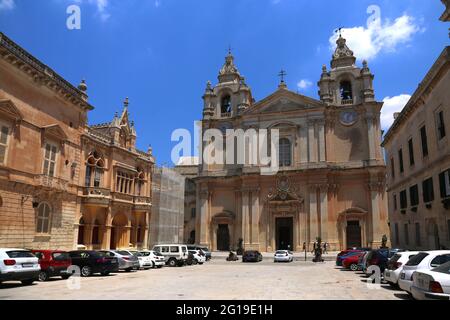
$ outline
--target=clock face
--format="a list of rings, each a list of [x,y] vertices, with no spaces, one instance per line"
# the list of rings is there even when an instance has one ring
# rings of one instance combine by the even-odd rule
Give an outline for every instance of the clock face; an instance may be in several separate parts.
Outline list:
[[[352,125],[356,123],[358,119],[358,114],[354,111],[345,111],[341,113],[340,118],[341,123],[347,126],[348,126]]]

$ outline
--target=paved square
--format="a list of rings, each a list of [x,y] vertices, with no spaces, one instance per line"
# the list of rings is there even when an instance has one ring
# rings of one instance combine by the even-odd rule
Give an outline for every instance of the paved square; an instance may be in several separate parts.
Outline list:
[[[343,271],[335,266],[334,260],[319,264],[301,261],[299,257],[291,264],[275,264],[270,256],[266,256],[263,262],[257,264],[237,262],[226,262],[224,257],[217,257],[204,265],[191,266],[179,268],[171,268],[155,269],[130,273],[121,273],[107,277],[96,276],[88,278],[81,278],[81,289],[77,290],[68,289],[66,281],[57,279],[44,283],[37,283],[29,287],[23,287],[15,283],[4,283],[0,291],[0,300],[11,299],[64,299],[77,300],[81,299],[96,300],[134,299],[145,300],[209,300],[224,299],[228,300],[271,299],[281,300],[320,299],[358,300],[362,299],[379,300],[408,298],[404,293],[390,289],[388,285],[383,285],[378,289],[369,289],[362,274],[347,271]]]

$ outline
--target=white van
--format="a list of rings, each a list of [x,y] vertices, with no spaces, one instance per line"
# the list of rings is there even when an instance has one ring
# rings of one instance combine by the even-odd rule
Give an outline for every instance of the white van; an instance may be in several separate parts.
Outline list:
[[[162,245],[156,245],[153,247],[153,251],[161,253],[164,257],[167,265],[174,267],[178,265],[181,266],[185,264],[188,257],[188,249],[186,245],[172,244],[164,244]]]

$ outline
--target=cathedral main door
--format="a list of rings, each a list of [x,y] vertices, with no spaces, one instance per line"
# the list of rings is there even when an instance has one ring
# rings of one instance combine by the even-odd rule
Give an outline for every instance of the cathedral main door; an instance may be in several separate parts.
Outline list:
[[[357,247],[361,247],[362,245],[361,227],[359,221],[348,221],[347,224],[346,234],[347,236],[347,248]]]
[[[220,251],[229,251],[230,249],[230,236],[228,224],[220,224],[219,226],[218,224],[217,239],[217,250]]]
[[[276,221],[276,249],[279,250],[293,250],[293,218],[291,217],[289,218],[277,218]]]

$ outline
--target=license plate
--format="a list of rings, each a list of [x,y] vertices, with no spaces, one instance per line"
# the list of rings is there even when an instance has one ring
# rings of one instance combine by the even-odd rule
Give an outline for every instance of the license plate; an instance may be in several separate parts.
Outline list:
[[[31,268],[35,265],[31,263],[25,263],[21,265],[23,266],[21,267],[27,268]]]

